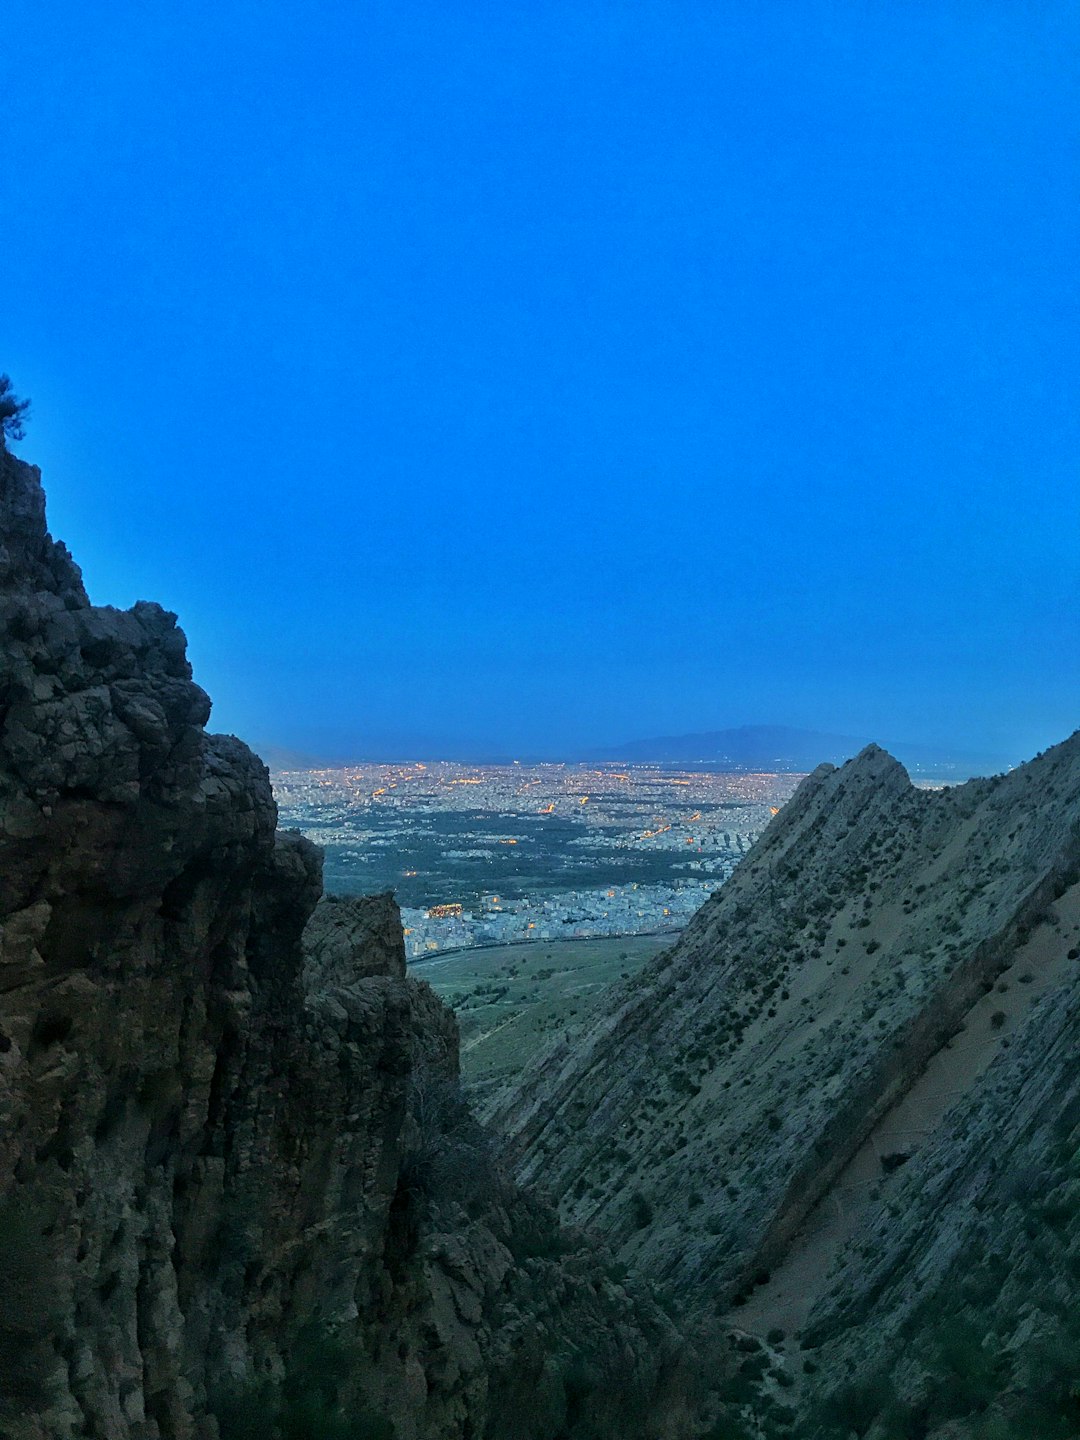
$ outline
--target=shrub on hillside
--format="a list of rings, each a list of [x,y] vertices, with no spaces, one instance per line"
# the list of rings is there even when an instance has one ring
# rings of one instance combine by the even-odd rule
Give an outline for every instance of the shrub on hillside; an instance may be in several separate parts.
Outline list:
[[[13,393],[11,379],[5,374],[0,374],[0,448],[4,448],[8,439],[20,440],[24,438],[24,424],[29,412],[29,400],[21,400]]]

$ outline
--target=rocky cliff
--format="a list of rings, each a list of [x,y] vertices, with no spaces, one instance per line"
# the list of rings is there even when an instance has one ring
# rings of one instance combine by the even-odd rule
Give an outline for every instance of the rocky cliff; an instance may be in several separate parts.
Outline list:
[[[320,854],[297,835],[280,835],[266,770],[238,740],[205,733],[210,703],[192,679],[176,617],[149,603],[125,612],[91,606],[70,555],[47,535],[39,474],[0,448],[0,1296],[0,1433],[15,1440],[239,1440],[243,1437],[531,1437],[681,1434],[686,1399],[672,1325],[654,1305],[633,1300],[586,1245],[501,1174],[456,1088],[457,1030],[429,989],[406,978],[399,919],[391,899],[319,907]]]
[[[266,769],[238,740],[206,734],[209,700],[193,682],[175,617],[150,603],[125,612],[91,606],[69,554],[47,535],[38,473],[0,450],[0,1435],[9,1440],[691,1440],[851,1440],[1026,1440],[1080,1435],[1075,1294],[1080,1255],[1080,735],[1008,775],[928,793],[877,747],[813,774],[679,941],[613,995],[586,1037],[547,1051],[497,1105],[505,1148],[477,1125],[458,1087],[457,1026],[429,988],[408,976],[394,900],[321,901],[320,854],[297,835],[279,834]]]
[[[631,1270],[673,1289],[689,1312],[712,1316],[745,1351],[745,1381],[727,1389],[739,1420],[804,1434],[929,1434],[1000,1402],[1003,1417],[1034,1403],[1026,1343],[1036,1333],[1051,1335],[1074,1282],[1077,1130],[1074,1025],[1080,990],[1080,735],[1008,775],[932,792],[913,788],[898,763],[873,746],[839,769],[824,765],[807,779],[727,884],[701,910],[677,944],[615,993],[585,1041],[541,1055],[493,1117],[513,1137],[510,1154],[520,1179],[543,1183],[566,1219],[601,1233]],[[984,1263],[982,1302],[964,1320],[981,1347],[992,1336],[996,1366],[962,1399],[934,1400],[934,1383],[949,1373],[939,1320],[968,1304],[951,1291]]]

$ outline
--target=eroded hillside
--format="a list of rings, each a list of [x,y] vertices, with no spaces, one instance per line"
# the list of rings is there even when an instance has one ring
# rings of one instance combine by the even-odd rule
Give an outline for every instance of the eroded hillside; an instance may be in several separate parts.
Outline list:
[[[1001,1239],[996,1262],[1011,1278],[971,1322],[1008,1347],[1038,1301],[1016,1253],[1028,1244],[1068,1261],[1077,1116],[1068,1036],[1080,986],[1080,736],[1008,775],[935,792],[915,790],[899,764],[874,746],[838,770],[825,765],[810,776],[731,879],[699,913],[678,943],[614,993],[606,1014],[576,1048],[556,1047],[539,1057],[493,1118],[510,1133],[517,1175],[543,1184],[567,1218],[603,1234],[629,1268],[671,1288],[687,1308],[747,1336],[748,1396],[779,1376],[769,1424],[795,1419],[802,1433],[863,1434],[896,1388],[919,1435],[959,1413],[934,1403],[916,1373],[912,1335],[924,1336],[923,1376],[944,1372],[917,1301],[946,1291],[953,1268],[972,1265],[991,1226],[968,1211],[1005,1209],[1015,1230]],[[1009,1196],[1032,1176],[1062,1203],[1056,1240]],[[999,1363],[994,1394],[1030,1394],[1017,1356]],[[870,1396],[854,1424],[831,1404],[849,1382]],[[1052,1307],[1064,1303],[1061,1284],[1042,1288]],[[803,1355],[799,1343],[825,1347],[827,1361]]]

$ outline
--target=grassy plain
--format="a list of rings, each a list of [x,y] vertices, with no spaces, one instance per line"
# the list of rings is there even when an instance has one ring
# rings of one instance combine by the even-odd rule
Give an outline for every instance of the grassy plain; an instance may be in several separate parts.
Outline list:
[[[455,1011],[461,1031],[463,1079],[482,1100],[516,1074],[538,1049],[557,1035],[565,1036],[582,1027],[612,983],[633,974],[658,952],[674,943],[676,934],[538,942],[470,949],[411,964],[410,972],[427,981]]]

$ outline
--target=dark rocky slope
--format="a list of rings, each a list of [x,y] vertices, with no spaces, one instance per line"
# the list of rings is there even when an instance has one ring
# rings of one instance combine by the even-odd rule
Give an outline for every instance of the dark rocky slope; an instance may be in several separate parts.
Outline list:
[[[1061,1332],[1062,1308],[1075,1290],[1078,1219],[1075,1014],[1080,994],[1080,735],[1010,774],[938,792],[917,791],[897,762],[873,746],[838,770],[825,765],[808,778],[726,885],[704,906],[677,944],[619,990],[583,1044],[541,1055],[493,1118],[512,1134],[511,1155],[520,1179],[542,1182],[568,1220],[596,1228],[632,1270],[672,1287],[690,1313],[708,1314],[747,1339],[746,1384],[728,1396],[782,1433],[785,1414],[800,1434],[968,1434],[984,1409],[1020,1414],[1035,1403],[1028,1341]],[[952,1361],[942,1357],[940,1315],[964,1311],[967,1331],[996,1346],[993,1368],[961,1399],[933,1398]],[[805,1357],[793,1342],[792,1329],[822,1356]]]
[[[15,1440],[237,1440],[246,1436],[532,1437],[681,1434],[684,1400],[671,1323],[652,1305],[632,1301],[583,1244],[501,1176],[455,1089],[457,1030],[429,990],[406,979],[397,908],[387,899],[313,911],[321,889],[319,853],[297,835],[279,835],[266,769],[239,741],[205,733],[210,701],[192,680],[176,618],[150,603],[125,612],[91,606],[70,556],[47,535],[38,473],[0,448],[0,1331],[0,1433]]]

